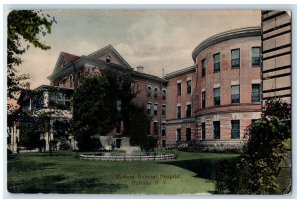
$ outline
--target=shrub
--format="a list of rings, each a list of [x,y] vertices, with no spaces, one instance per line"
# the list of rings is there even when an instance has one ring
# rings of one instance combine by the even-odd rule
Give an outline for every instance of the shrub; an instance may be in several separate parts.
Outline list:
[[[240,174],[239,161],[240,158],[234,158],[230,159],[227,159],[220,162],[216,165],[215,169],[216,173],[215,188],[216,193],[221,194],[234,194],[238,193],[238,189],[240,184],[240,180],[239,178]]]
[[[276,99],[266,102],[266,108],[261,119],[252,124],[246,129],[245,136],[250,138],[244,147],[241,156],[241,158],[234,161],[225,161],[217,167],[218,177],[215,186],[217,193],[223,193],[248,194],[276,194],[280,193],[280,189],[279,185],[278,176],[280,169],[280,163],[285,156],[286,152],[286,147],[284,142],[291,137],[290,106],[279,99]]]

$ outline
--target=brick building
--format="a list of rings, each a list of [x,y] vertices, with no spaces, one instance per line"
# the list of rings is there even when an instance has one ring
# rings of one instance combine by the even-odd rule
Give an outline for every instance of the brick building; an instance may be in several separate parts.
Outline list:
[[[256,27],[249,27],[221,33],[211,37],[199,44],[192,53],[194,65],[168,74],[163,78],[144,73],[143,67],[139,65],[135,71],[116,50],[110,45],[86,56],[77,56],[63,52],[60,53],[52,74],[48,77],[50,85],[63,89],[75,89],[85,77],[100,75],[102,70],[109,70],[114,71],[122,75],[123,73],[130,74],[133,82],[132,87],[138,93],[133,102],[144,106],[151,119],[149,135],[158,137],[157,147],[173,146],[188,143],[194,143],[203,147],[218,148],[223,147],[235,148],[240,146],[245,139],[243,133],[246,127],[256,119],[260,118],[261,110],[261,61],[260,57],[261,37],[261,29]],[[116,138],[122,140],[122,122],[116,124],[116,129],[112,132]]]
[[[161,138],[165,136],[166,128],[166,108],[167,82],[166,80],[149,74],[143,73],[143,67],[139,66],[136,71],[132,68],[112,46],[109,45],[87,56],[77,56],[63,52],[60,53],[56,64],[52,73],[48,78],[50,81],[50,86],[44,85],[21,96],[19,100],[20,110],[21,110],[35,114],[37,110],[36,108],[30,108],[34,101],[32,97],[32,93],[39,91],[41,87],[45,90],[43,95],[40,99],[39,111],[47,111],[51,97],[43,96],[47,95],[47,88],[56,87],[61,91],[66,90],[72,90],[77,87],[84,78],[92,76],[101,75],[102,70],[108,70],[116,72],[118,76],[122,76],[122,74],[130,74],[132,81],[132,87],[134,91],[139,93],[133,101],[137,104],[145,107],[150,118],[150,124],[149,135],[157,137],[158,139],[157,147],[161,147],[163,142]],[[123,124],[121,120],[116,123],[116,128],[109,134],[116,138],[117,146],[122,144],[122,140],[126,139],[123,135]],[[70,95],[60,94],[60,102],[70,101]],[[50,137],[47,133],[45,136],[46,141],[54,138],[50,131]],[[71,115],[70,111],[66,112]],[[20,134],[18,130],[18,136]]]
[[[167,112],[167,127],[166,146],[173,146],[191,142],[194,138],[195,132],[195,113],[194,102],[193,100],[196,88],[196,70],[195,66],[191,66],[178,71],[173,72],[168,74],[164,77],[168,82],[167,91],[168,89],[167,102],[168,107]]]
[[[260,76],[261,70],[260,48],[261,44],[261,29],[258,27],[249,27],[229,31],[218,34],[207,39],[198,45],[193,52],[192,56],[197,68],[197,88],[195,97],[199,98],[196,105],[196,132],[195,136],[200,140],[200,144],[204,147],[217,148],[237,148],[247,139],[244,135],[244,131],[248,125],[256,119],[259,119],[261,115],[261,98],[260,94],[261,80]]]

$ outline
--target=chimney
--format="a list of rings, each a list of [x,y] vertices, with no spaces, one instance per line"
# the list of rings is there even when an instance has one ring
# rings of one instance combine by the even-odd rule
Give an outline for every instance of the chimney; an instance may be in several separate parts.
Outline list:
[[[136,67],[137,71],[138,72],[143,73],[144,71],[144,67],[142,66],[138,66]]]

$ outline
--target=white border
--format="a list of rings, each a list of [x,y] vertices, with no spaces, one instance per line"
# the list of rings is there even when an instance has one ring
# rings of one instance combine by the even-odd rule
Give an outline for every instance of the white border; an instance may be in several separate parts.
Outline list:
[[[175,198],[171,202],[183,202],[179,199],[192,199],[199,202],[199,198],[204,199],[208,202],[214,202],[218,199],[227,202],[240,202],[240,198],[247,202],[254,201],[251,199],[258,199],[255,201],[264,201],[268,199],[274,202],[282,202],[283,199],[289,199],[290,202],[296,202],[298,187],[299,177],[296,172],[296,168],[299,158],[297,151],[297,145],[300,139],[297,139],[297,99],[298,95],[297,80],[298,73],[297,68],[297,62],[296,58],[300,58],[297,54],[297,26],[296,22],[298,21],[297,10],[299,7],[297,0],[273,1],[275,0],[261,1],[257,0],[247,1],[228,0],[225,5],[222,1],[210,0],[208,4],[186,5],[189,4],[200,3],[196,0],[175,1],[165,0],[167,1],[155,0],[143,2],[127,0],[125,5],[123,0],[110,0],[101,5],[94,5],[100,2],[96,0],[87,0],[83,2],[76,1],[72,1],[73,4],[65,4],[59,0],[55,0],[43,2],[36,0],[21,1],[22,5],[17,4],[21,2],[17,0],[4,0],[0,11],[1,15],[1,29],[6,23],[5,13],[12,8],[19,9],[42,8],[53,9],[57,8],[92,9],[98,8],[105,9],[188,9],[278,9],[283,10],[292,9],[292,33],[293,39],[292,48],[293,52],[292,57],[292,62],[293,66],[292,73],[292,111],[293,141],[292,143],[293,155],[292,159],[293,163],[292,167],[293,183],[293,195],[281,196],[238,196],[234,195],[222,196],[211,196],[203,195],[199,196],[181,195],[150,196],[138,195],[133,196],[129,195],[58,195],[54,194],[44,195],[23,195],[25,194],[12,195],[6,192],[6,158],[5,139],[0,143],[0,147],[3,151],[0,156],[4,167],[1,167],[0,176],[3,181],[3,190],[0,189],[1,193],[1,197],[8,198],[16,198],[24,202],[53,202],[53,199],[62,199],[75,198],[74,202],[78,202],[82,199],[88,198],[90,201],[99,202],[99,198],[107,202],[111,202],[110,198],[119,199],[125,199],[121,202],[131,202],[143,200],[144,201],[152,202],[152,199],[160,199]],[[6,128],[6,89],[1,87],[0,91],[2,95],[0,102],[3,107],[2,115],[1,130],[2,138],[5,138]],[[4,68],[0,75],[0,86],[5,88],[6,80],[6,72]],[[1,35],[1,44],[3,48],[3,53],[6,48],[4,41],[6,35]],[[1,51],[1,58],[3,62],[3,67],[5,67],[6,59]],[[163,3],[176,3],[178,4],[165,5]],[[49,200],[39,200],[42,199],[46,198]],[[6,33],[5,28],[2,33]],[[148,5],[152,3],[157,5]],[[285,3],[283,6],[279,3]],[[95,198],[94,201],[90,199]],[[6,199],[5,201],[10,201]]]

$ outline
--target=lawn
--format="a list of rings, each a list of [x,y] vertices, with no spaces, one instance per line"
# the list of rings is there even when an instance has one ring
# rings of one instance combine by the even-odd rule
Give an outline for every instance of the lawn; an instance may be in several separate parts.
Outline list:
[[[96,161],[78,160],[76,152],[64,151],[54,152],[53,157],[46,153],[29,153],[15,154],[8,158],[8,191],[14,193],[76,193],[99,194],[178,194],[213,193],[214,189],[213,178],[214,180],[214,164],[223,159],[238,156],[234,154],[210,153],[198,153],[181,152],[173,150],[169,152],[176,153],[178,159],[167,161],[145,161],[129,162]]]

